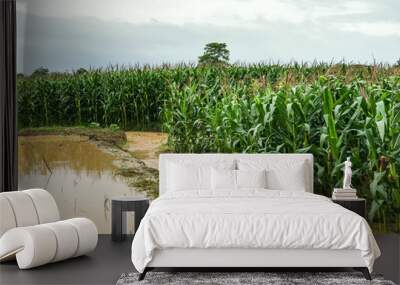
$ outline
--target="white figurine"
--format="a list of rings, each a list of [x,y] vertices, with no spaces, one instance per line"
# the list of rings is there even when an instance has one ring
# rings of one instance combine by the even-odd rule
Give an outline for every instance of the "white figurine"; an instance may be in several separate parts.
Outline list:
[[[352,164],[350,160],[350,158],[349,156],[344,164],[345,164],[344,172],[343,187],[344,190],[348,189],[352,189],[351,186],[352,168]]]

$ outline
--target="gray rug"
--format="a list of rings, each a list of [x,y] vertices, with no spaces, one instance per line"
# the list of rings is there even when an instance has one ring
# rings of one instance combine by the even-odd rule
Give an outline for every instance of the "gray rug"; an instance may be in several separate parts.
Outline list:
[[[359,284],[396,285],[391,281],[385,280],[380,276],[373,275],[373,281],[366,280],[360,272],[317,272],[319,273],[306,272],[231,272],[148,272],[144,280],[138,282],[138,273],[134,273],[122,274],[116,285],[139,285],[153,284],[162,285],[167,284],[176,285],[193,284],[232,285],[253,284],[282,285],[313,284],[342,285]]]

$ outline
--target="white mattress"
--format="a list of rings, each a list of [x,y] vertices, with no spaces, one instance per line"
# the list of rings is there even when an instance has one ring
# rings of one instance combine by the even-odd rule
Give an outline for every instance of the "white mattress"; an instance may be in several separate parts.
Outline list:
[[[374,260],[381,254],[367,222],[360,216],[332,202],[326,197],[304,192],[249,189],[228,193],[221,193],[221,197],[209,196],[199,196],[196,191],[187,191],[177,194],[173,192],[164,194],[153,202],[139,227],[132,244],[132,261],[137,270],[141,273],[151,263],[155,255],[156,250],[164,250],[173,248],[182,249],[295,249],[309,250],[313,249],[336,250],[358,250],[365,264],[371,272]]]

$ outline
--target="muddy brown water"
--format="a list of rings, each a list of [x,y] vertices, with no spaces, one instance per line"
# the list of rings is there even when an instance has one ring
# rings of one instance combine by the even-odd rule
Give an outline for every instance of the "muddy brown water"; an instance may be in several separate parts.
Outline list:
[[[146,194],[137,192],[127,185],[123,178],[113,173],[117,169],[113,163],[114,158],[112,154],[103,151],[90,141],[88,137],[79,136],[40,135],[42,136],[19,136],[19,189],[38,188],[45,188],[52,194],[56,201],[63,219],[81,216],[86,217],[94,221],[98,228],[99,233],[106,234],[111,232],[111,197],[116,196],[138,196],[142,197]]]

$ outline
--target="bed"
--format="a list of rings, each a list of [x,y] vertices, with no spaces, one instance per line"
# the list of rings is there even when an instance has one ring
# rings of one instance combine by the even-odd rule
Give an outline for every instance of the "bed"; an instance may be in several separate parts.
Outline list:
[[[370,280],[374,261],[381,255],[368,223],[360,216],[334,203],[327,197],[313,194],[313,156],[309,154],[161,154],[159,163],[160,169],[160,197],[154,200],[139,226],[132,243],[132,261],[136,269],[141,273],[138,279],[143,279],[147,271],[155,268],[212,267],[237,268],[241,271],[245,268],[296,267],[351,267],[362,271],[366,278]]]

